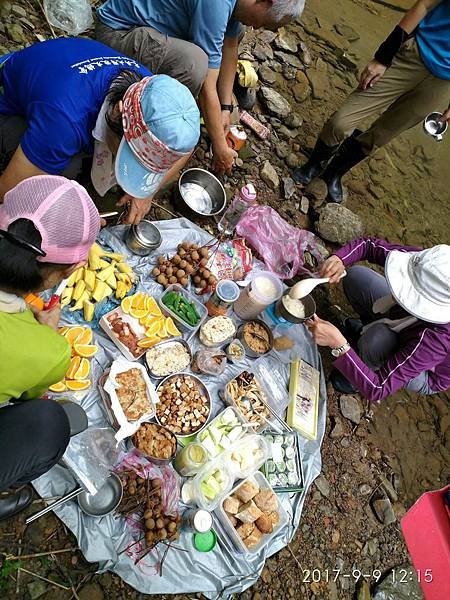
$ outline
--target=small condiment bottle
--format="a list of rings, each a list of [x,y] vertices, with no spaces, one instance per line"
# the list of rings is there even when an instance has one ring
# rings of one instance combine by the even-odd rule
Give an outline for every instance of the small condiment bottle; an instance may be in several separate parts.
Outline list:
[[[188,510],[184,512],[183,517],[182,526],[183,530],[188,532],[195,533],[205,533],[211,529],[212,525],[212,518],[211,513],[202,509],[194,508]]]
[[[194,442],[189,444],[179,451],[173,463],[175,470],[182,476],[186,477],[195,475],[207,460],[207,454],[205,449],[199,444]]]
[[[206,304],[209,316],[225,316],[229,309],[238,298],[240,293],[240,290],[237,284],[231,280],[225,279],[218,282],[216,289],[212,293]]]

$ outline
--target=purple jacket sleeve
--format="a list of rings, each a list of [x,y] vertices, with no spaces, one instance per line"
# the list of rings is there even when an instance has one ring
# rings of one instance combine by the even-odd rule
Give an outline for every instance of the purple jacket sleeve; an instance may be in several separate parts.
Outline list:
[[[392,244],[386,241],[371,237],[367,237],[351,241],[340,249],[333,253],[342,260],[345,266],[350,266],[357,262],[365,260],[377,265],[384,266],[388,253],[392,250],[398,250],[404,252],[409,252],[420,251],[422,248],[404,246],[397,244]]]
[[[420,332],[420,336],[404,346],[392,357],[386,363],[378,372],[372,370],[364,363],[353,349],[349,351],[334,362],[334,366],[365,396],[372,401],[379,401],[389,396],[406,385],[411,380],[423,372],[431,369],[442,362],[449,353],[449,339],[447,330],[436,327],[427,327]]]

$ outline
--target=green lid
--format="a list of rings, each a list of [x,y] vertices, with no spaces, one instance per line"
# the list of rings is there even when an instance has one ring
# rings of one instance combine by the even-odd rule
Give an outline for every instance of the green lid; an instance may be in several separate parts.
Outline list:
[[[204,533],[198,533],[194,534],[194,546],[198,551],[203,552],[208,552],[212,550],[216,545],[217,539],[215,532],[211,529]]]

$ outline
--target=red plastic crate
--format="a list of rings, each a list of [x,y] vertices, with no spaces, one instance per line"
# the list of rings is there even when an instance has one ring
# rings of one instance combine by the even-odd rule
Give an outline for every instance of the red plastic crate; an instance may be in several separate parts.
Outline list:
[[[445,497],[450,489],[450,485],[440,490],[426,493],[421,496],[401,520],[401,526],[409,552],[426,600],[442,600],[450,598],[450,512]]]

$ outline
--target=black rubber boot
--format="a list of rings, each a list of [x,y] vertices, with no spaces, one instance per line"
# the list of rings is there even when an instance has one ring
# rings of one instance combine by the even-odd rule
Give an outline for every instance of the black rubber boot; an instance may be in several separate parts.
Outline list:
[[[328,184],[328,201],[336,203],[341,203],[343,199],[343,191],[341,179],[352,167],[364,160],[367,156],[363,151],[362,146],[357,138],[362,132],[357,130],[342,143],[338,151],[326,168],[321,177]]]
[[[244,110],[251,110],[254,106],[256,102],[256,88],[246,88],[242,86],[238,83],[238,78],[236,77],[233,89],[234,94],[238,103],[239,107]]]
[[[357,392],[357,391],[342,373],[340,373],[337,369],[333,369],[330,374],[330,382],[335,390],[340,393],[349,394]]]
[[[32,500],[33,492],[31,486],[26,485],[15,490],[0,492],[0,520],[5,520],[14,516],[29,506]]]
[[[295,169],[292,176],[295,182],[301,184],[306,185],[310,183],[310,181],[321,174],[327,163],[332,157],[333,157],[340,145],[330,146],[327,145],[318,138],[314,148],[307,162],[302,166]]]

